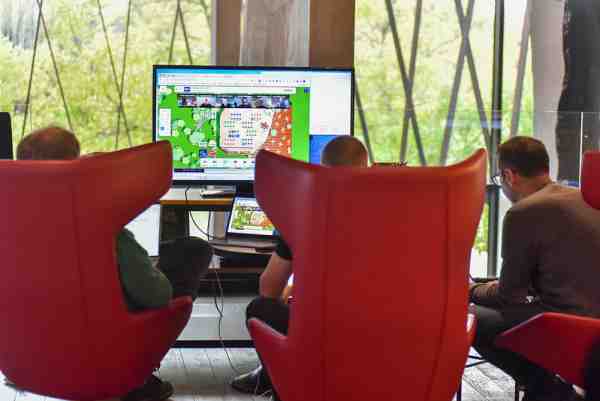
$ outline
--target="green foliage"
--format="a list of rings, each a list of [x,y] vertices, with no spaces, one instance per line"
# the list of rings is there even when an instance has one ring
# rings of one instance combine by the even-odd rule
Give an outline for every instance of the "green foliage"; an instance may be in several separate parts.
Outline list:
[[[471,75],[465,60],[455,113],[449,117],[450,100],[462,38],[454,1],[443,0],[433,2],[423,1],[415,73],[413,82],[413,102],[424,153],[429,165],[439,165],[444,136],[450,133],[447,163],[452,164],[464,159],[479,148],[486,147],[482,125],[487,129],[491,115],[492,43],[494,12],[493,2],[475,2],[472,24],[469,37],[482,98],[485,118],[481,117],[474,93]],[[405,112],[408,108],[403,84],[387,12],[383,1],[356,0],[355,62],[359,90],[366,116],[375,161],[399,161],[402,132],[408,132],[406,161],[411,165],[419,165],[420,161],[412,124],[406,129]],[[513,103],[521,24],[517,22],[524,12],[512,3],[507,6],[510,26],[505,33],[505,66],[503,100],[505,107]],[[393,4],[405,67],[409,73],[412,39],[417,1],[395,0]],[[531,135],[533,128],[533,94],[530,64],[526,75],[518,133]],[[484,211],[475,242],[475,249],[483,253],[487,248],[488,214]],[[503,138],[509,134],[512,109],[503,115]],[[359,136],[362,131],[360,120],[355,118],[355,130]],[[463,1],[463,8],[467,7],[467,1]]]
[[[115,149],[118,135],[118,148],[127,147],[129,143],[122,117],[118,133],[119,98],[108,55],[96,0],[56,0],[45,11],[52,48],[54,52],[73,128],[80,140],[83,152],[89,152]],[[171,36],[175,14],[174,1],[156,1],[133,2],[124,85],[123,102],[132,145],[151,142],[152,112],[152,64],[167,63]],[[44,31],[41,28],[33,80],[30,113],[24,131],[52,124],[68,126],[67,120]],[[33,49],[16,48],[5,38],[0,36],[0,84],[4,95],[0,100],[0,110],[14,111],[15,143],[23,130],[23,113]],[[205,1],[183,1],[183,10],[194,64],[208,64],[210,55],[210,27],[206,24],[210,19]],[[127,2],[105,2],[104,14],[119,84],[121,79],[127,9]],[[189,63],[180,24],[178,25],[172,63],[183,64]]]

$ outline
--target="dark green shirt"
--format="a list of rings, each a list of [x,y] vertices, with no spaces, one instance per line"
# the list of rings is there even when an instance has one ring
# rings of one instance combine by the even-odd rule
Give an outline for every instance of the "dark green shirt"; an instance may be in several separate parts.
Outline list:
[[[117,238],[117,260],[119,268],[121,283],[128,306],[131,310],[137,310],[151,308],[158,308],[166,306],[170,301],[172,297],[172,288],[171,284],[165,275],[158,269],[154,266],[147,252],[135,239],[134,235],[128,229],[123,229],[119,234]]]

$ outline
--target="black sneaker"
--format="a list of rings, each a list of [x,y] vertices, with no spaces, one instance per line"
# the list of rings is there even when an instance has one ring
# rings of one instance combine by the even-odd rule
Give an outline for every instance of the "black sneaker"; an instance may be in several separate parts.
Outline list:
[[[551,385],[546,385],[545,388],[538,389],[538,391],[525,390],[525,394],[521,401],[583,401],[583,399],[574,389],[571,385],[557,378]]]
[[[129,392],[126,396],[122,397],[120,401],[163,401],[167,399],[172,395],[174,391],[173,387],[169,382],[163,381],[154,375],[151,375],[142,386]]]
[[[245,374],[239,376],[233,379],[230,384],[232,388],[242,393],[260,395],[270,391],[272,387],[269,377],[259,364],[257,368]]]

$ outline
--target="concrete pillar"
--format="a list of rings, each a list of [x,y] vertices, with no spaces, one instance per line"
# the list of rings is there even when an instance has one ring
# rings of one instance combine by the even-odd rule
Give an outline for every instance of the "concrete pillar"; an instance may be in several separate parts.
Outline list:
[[[532,44],[532,62],[534,86],[534,136],[544,142],[550,155],[550,168],[551,176],[556,178],[558,163],[556,148],[556,137],[555,133],[557,118],[558,103],[561,93],[564,71],[564,65],[562,49],[562,26],[564,10],[564,0],[532,0],[531,26]]]

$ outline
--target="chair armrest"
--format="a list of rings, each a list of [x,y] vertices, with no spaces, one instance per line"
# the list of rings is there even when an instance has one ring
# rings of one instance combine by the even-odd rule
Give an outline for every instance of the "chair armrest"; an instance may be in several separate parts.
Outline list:
[[[189,320],[192,310],[192,299],[188,296],[174,298],[168,305],[162,308],[145,310],[134,314],[130,314],[130,319],[128,327],[126,329],[132,338],[138,338],[140,342],[145,342],[145,346],[149,349],[160,348],[166,345],[167,349],[171,347]],[[154,335],[148,337],[148,332],[154,332]]]
[[[467,333],[467,337],[469,346],[472,344],[475,336],[477,323],[475,314],[469,313],[468,312],[467,319],[467,323],[466,327]]]
[[[508,349],[523,356],[532,362],[537,364],[554,373],[558,374],[571,384],[583,387],[583,368],[589,349],[600,337],[600,319],[596,319],[558,313],[544,313],[534,317],[523,323],[502,333],[497,337],[495,342],[497,346]]]
[[[289,368],[288,362],[295,359],[289,355],[289,351],[287,345],[287,337],[274,329],[259,319],[253,318],[248,321],[248,327],[252,338],[259,353],[269,372],[274,387],[282,397],[282,389],[290,388],[287,383],[293,382],[292,377],[293,375]]]
[[[192,302],[192,298],[189,296],[183,296],[171,300],[165,307],[153,309],[148,309],[130,314],[135,318],[144,321],[160,319],[166,316],[185,314],[189,311],[191,314]]]

